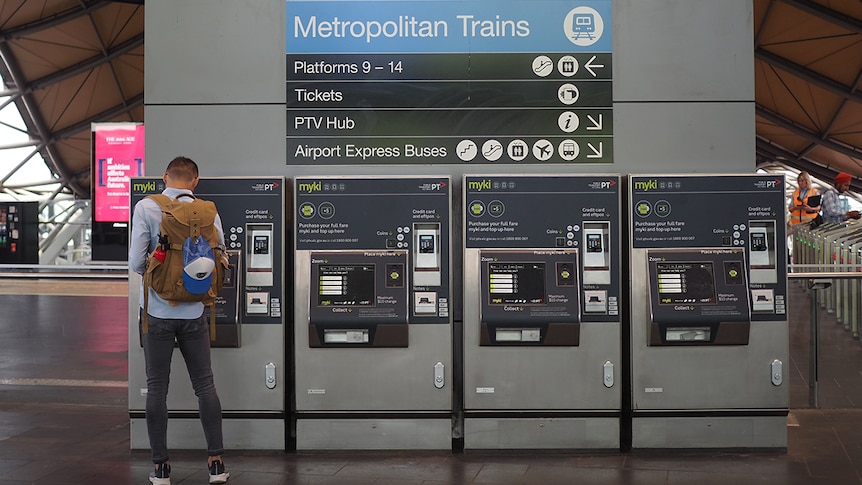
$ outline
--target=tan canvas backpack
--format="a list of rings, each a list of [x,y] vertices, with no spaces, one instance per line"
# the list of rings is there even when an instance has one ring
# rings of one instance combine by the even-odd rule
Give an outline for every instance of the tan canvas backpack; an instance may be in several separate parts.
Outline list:
[[[148,257],[146,271],[143,278],[144,288],[144,310],[142,318],[142,329],[145,334],[148,330],[147,321],[148,289],[152,288],[159,296],[170,303],[200,301],[210,308],[210,339],[215,340],[215,299],[222,288],[225,274],[229,266],[227,256],[219,243],[218,233],[214,223],[217,212],[215,203],[184,194],[174,200],[163,194],[147,196],[161,206],[162,216],[159,231],[159,244]],[[203,255],[189,254],[190,248],[195,249],[199,246],[211,248],[211,254]],[[187,267],[211,269],[210,274],[196,273],[188,274]],[[209,278],[208,287],[189,289],[187,285],[189,281],[199,287],[203,278]],[[203,259],[210,256],[214,261],[195,261],[199,264],[190,264],[189,259]],[[193,199],[190,201],[179,200],[184,197]]]

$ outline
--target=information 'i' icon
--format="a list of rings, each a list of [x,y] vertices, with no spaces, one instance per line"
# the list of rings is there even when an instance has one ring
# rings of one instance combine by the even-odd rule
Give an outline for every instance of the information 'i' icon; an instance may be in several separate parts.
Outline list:
[[[578,128],[579,124],[579,118],[575,113],[570,111],[566,111],[561,114],[558,118],[558,125],[561,131],[568,133],[572,133]]]

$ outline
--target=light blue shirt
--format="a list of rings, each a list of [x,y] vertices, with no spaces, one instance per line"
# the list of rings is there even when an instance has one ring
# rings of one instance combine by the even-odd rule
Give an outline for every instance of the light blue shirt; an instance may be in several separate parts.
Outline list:
[[[849,209],[849,204],[846,199],[839,195],[838,190],[831,188],[822,194],[821,203],[821,214],[825,222],[840,223],[846,220],[846,213]]]
[[[162,213],[158,203],[145,197],[135,205],[132,218],[128,263],[130,269],[139,275],[143,275],[146,269],[148,255],[158,245],[158,236]],[[199,302],[177,302],[170,304],[149,288],[148,314],[158,318],[171,319],[191,319],[198,318],[203,312],[203,304]],[[173,199],[183,194],[192,194],[192,190],[172,188],[167,188],[161,193]],[[219,239],[219,244],[224,247],[224,235],[220,217],[217,213],[214,223]],[[143,283],[140,292],[140,307],[143,308]],[[183,197],[179,200],[191,201],[191,199]]]

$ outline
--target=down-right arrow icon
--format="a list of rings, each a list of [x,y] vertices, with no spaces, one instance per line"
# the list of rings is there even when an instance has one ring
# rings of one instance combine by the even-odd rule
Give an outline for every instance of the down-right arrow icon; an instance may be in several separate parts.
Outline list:
[[[603,116],[600,112],[597,119],[593,117],[594,116],[588,113],[587,118],[592,124],[592,126],[587,126],[586,129],[593,131],[598,130],[602,130],[603,124]]]
[[[592,150],[593,154],[588,154],[586,158],[602,158],[603,154],[603,142],[598,142],[598,149],[591,143],[587,143],[587,147]]]

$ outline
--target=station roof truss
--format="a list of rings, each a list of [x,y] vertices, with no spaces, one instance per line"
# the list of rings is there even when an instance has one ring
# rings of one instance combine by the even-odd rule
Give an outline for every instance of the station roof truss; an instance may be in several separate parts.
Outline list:
[[[81,198],[90,198],[90,127],[93,122],[144,121],[144,0],[113,1],[103,0],[4,0],[0,5],[0,72],[5,83],[0,88],[0,103],[15,103],[23,117],[33,154],[39,153],[61,185],[59,190]],[[858,0],[753,0],[756,143],[753,169],[781,166],[808,171],[820,180],[830,180],[841,170],[857,176],[852,189],[862,193],[862,94],[862,3]],[[3,171],[0,167],[0,191],[5,191]],[[11,148],[0,139],[0,149]]]
[[[39,153],[59,183],[53,194],[63,193],[86,199],[90,197],[91,124],[95,122],[143,121],[144,65],[144,1],[70,0],[4,0],[0,5],[0,74],[4,82],[0,90],[0,108],[14,102],[24,122],[28,141],[9,143],[0,140],[0,149],[28,146],[34,148],[17,167],[21,166],[30,158]],[[8,179],[7,166],[0,169],[0,190],[7,194],[24,193],[24,187],[8,187],[3,184]]]
[[[756,119],[756,163],[758,167],[782,165],[808,171],[820,180],[831,181],[836,173],[843,171],[856,175],[852,189],[858,193],[862,188],[859,178],[862,174],[862,35],[862,2],[853,0],[754,0],[755,111]]]

